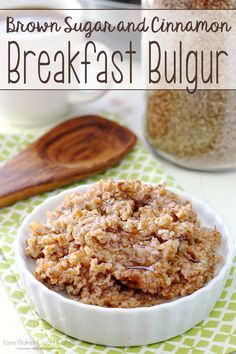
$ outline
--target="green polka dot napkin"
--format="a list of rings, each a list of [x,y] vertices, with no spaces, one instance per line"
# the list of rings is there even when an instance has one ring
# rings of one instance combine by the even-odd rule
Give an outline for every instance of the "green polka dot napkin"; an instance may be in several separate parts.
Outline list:
[[[13,245],[17,231],[22,221],[33,208],[51,195],[58,193],[59,190],[31,198],[0,210],[0,274],[12,300],[13,301],[26,329],[43,352],[60,354],[67,353],[92,354],[104,353],[108,354],[131,353],[150,354],[154,353],[163,354],[169,353],[182,354],[205,354],[210,353],[224,354],[236,351],[236,302],[235,279],[236,259],[221,297],[208,318],[197,326],[184,334],[167,341],[143,347],[121,348],[115,348],[100,346],[78,341],[63,334],[53,328],[36,314],[19,283],[19,278],[15,267]],[[129,178],[134,179],[138,178],[147,182],[159,182],[164,179],[168,185],[178,187],[172,177],[168,176],[159,164],[148,152],[139,141],[133,149],[121,163],[105,172],[83,182],[90,183],[103,178],[125,179]],[[0,164],[14,155],[34,140],[36,136],[22,135],[0,135]]]

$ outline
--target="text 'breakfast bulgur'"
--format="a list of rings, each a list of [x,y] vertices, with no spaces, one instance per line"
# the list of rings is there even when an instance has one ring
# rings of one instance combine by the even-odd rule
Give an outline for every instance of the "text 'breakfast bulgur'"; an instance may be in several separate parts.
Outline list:
[[[67,195],[61,205],[54,212],[48,212],[47,224],[34,223],[30,225],[31,233],[27,243],[26,253],[36,260],[35,274],[36,278],[50,288],[56,291],[65,291],[71,297],[84,303],[110,307],[130,307],[149,306],[167,301],[182,296],[190,294],[200,288],[214,276],[214,270],[219,258],[216,253],[221,241],[221,234],[216,230],[202,227],[192,207],[190,202],[183,201],[174,193],[167,190],[163,184],[154,186],[135,181],[116,182],[111,180],[101,181],[90,187],[86,192]]]

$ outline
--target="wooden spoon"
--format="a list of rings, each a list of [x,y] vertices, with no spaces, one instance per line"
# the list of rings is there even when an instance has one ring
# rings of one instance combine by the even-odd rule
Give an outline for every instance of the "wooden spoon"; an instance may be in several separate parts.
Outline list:
[[[125,156],[134,145],[136,141],[136,136],[126,128],[116,123],[98,116],[84,116],[69,120],[57,126],[44,135],[0,168],[0,207],[6,206],[15,202],[40,193],[45,192],[98,173],[115,164]]]

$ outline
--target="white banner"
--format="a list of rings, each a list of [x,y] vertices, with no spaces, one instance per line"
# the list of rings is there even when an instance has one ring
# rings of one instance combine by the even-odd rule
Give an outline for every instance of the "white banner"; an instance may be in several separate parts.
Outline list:
[[[236,11],[230,10],[108,10],[96,10],[98,19],[94,22],[84,19],[84,12],[90,10],[28,10],[0,10],[0,90],[68,90],[125,89],[186,89],[193,94],[198,89],[236,89]],[[121,36],[123,45],[114,49],[107,48],[103,43],[98,43],[95,38],[98,33],[108,36],[115,41]],[[134,72],[133,65],[141,55],[143,59],[139,72]],[[142,37],[142,45],[133,40],[133,34],[139,32]]]

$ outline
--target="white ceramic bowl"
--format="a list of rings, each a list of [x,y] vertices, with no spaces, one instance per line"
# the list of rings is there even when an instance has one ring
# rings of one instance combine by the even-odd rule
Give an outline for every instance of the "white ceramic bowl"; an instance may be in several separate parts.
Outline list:
[[[66,194],[78,191],[85,191],[88,186],[84,185],[64,192],[48,199],[36,208],[24,221],[19,230],[16,242],[16,261],[22,284],[32,304],[39,316],[59,330],[71,336],[81,340],[93,343],[112,346],[129,346],[144,345],[165,340],[178,335],[193,327],[201,321],[205,319],[213,308],[222,291],[232,263],[233,255],[233,243],[226,228],[218,215],[205,203],[183,192],[171,189],[183,198],[192,201],[193,208],[198,214],[204,225],[212,227],[216,226],[223,236],[219,252],[223,257],[223,261],[216,271],[216,276],[202,288],[191,295],[167,303],[145,308],[126,309],[116,308],[106,308],[84,304],[70,299],[58,293],[52,291],[35,279],[33,274],[34,266],[34,261],[25,256],[24,251],[29,233],[28,224],[36,220],[46,222],[46,211],[55,209],[62,200]]]

